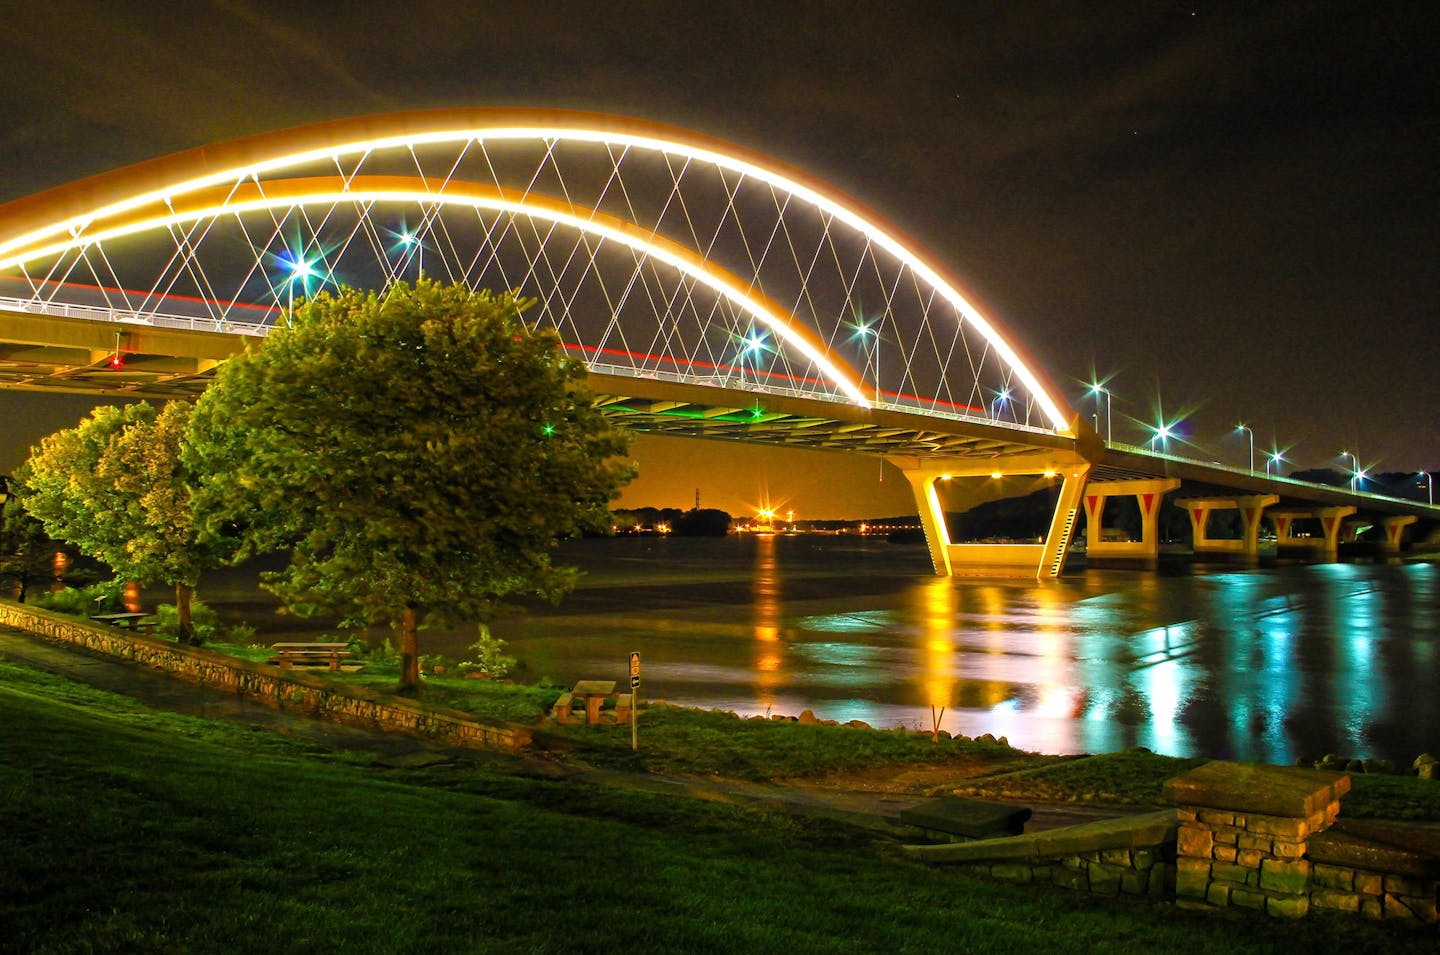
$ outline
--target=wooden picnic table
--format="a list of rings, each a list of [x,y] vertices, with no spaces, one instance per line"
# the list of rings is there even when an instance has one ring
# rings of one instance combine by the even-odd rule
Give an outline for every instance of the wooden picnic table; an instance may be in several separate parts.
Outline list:
[[[605,699],[615,695],[616,680],[582,680],[577,682],[571,692],[573,696],[582,699],[585,704],[587,724],[597,724],[600,720],[600,709]]]
[[[317,665],[327,664],[331,671],[340,671],[342,661],[350,656],[347,643],[337,642],[296,642],[294,643],[275,643],[270,647],[278,654],[268,662],[277,664],[282,668],[293,668],[296,664]]]
[[[149,614],[141,612],[117,612],[91,615],[91,619],[99,622],[118,627],[124,627],[133,631],[137,629],[147,633],[154,627],[158,620]]]

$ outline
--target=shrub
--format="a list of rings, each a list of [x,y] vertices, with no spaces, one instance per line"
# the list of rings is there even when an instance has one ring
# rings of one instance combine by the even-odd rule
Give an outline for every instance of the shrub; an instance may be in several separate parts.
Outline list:
[[[123,596],[126,585],[125,581],[116,579],[97,583],[81,588],[66,588],[56,593],[44,595],[35,601],[36,606],[62,613],[84,617],[99,613],[120,612],[124,610]]]
[[[458,665],[461,671],[467,673],[478,673],[492,679],[501,679],[516,666],[517,660],[503,652],[505,645],[504,641],[492,635],[487,625],[480,623],[478,639],[466,649],[475,654],[475,659],[463,661]]]
[[[247,624],[236,624],[227,628],[217,612],[198,599],[191,599],[191,621],[194,645],[220,640],[231,643],[244,645],[249,643],[255,635],[255,628]],[[156,607],[157,626],[155,631],[161,636],[172,639],[178,639],[179,630],[178,611],[174,605],[161,604]]]

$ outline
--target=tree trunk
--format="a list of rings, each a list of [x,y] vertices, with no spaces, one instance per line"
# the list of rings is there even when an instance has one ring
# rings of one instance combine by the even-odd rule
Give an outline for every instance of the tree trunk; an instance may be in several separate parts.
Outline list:
[[[189,584],[176,582],[175,590],[178,627],[177,642],[183,645],[196,643],[191,620],[191,601],[193,589]]]
[[[418,652],[418,608],[413,603],[407,603],[402,612],[399,639],[400,663],[400,686],[401,690],[418,689],[420,684],[420,676]]]

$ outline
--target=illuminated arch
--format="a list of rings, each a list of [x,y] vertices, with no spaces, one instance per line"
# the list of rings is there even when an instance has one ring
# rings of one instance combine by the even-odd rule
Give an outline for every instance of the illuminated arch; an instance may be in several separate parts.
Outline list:
[[[160,221],[217,190],[236,197],[250,184],[267,191],[277,184],[265,176],[327,163],[339,167],[343,158],[357,163],[374,154],[438,144],[459,144],[462,152],[472,144],[527,140],[547,144],[590,143],[612,150],[649,150],[688,163],[704,164],[759,183],[820,211],[827,227],[840,222],[901,264],[928,295],[938,296],[978,333],[1011,375],[1022,383],[1051,431],[1068,432],[1072,415],[1040,373],[958,289],[953,277],[882,217],[813,177],[754,151],[683,129],[609,115],[557,110],[461,109],[411,112],[348,119],[263,134],[179,153],[105,174],[0,206],[0,221],[7,237],[0,238],[0,263],[14,263],[38,249],[92,241],[127,222]],[[835,383],[852,399],[864,403],[863,395],[852,393],[855,382],[824,342],[800,332],[788,309],[761,307],[747,288],[743,307],[813,359],[819,355]],[[609,228],[615,241],[637,241],[637,235],[600,216],[531,194],[520,197],[528,215],[570,216],[567,225],[578,228],[580,222],[598,234]],[[717,270],[694,268],[703,250],[691,250],[683,266],[721,295],[734,296],[738,282],[716,284]],[[456,201],[480,202],[480,190],[443,180],[439,189],[457,191]],[[647,253],[673,252],[651,232]],[[423,201],[437,202],[442,196],[430,191]],[[405,198],[419,199],[412,189]]]

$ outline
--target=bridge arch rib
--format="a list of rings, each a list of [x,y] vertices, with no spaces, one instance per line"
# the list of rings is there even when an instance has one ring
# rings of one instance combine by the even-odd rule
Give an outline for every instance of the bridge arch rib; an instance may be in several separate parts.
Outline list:
[[[130,312],[200,311],[217,322],[274,322],[290,297],[332,282],[378,288],[413,274],[515,289],[541,300],[540,315],[586,355],[622,356],[637,376],[674,368],[697,381],[706,369],[747,376],[757,389],[809,387],[815,396],[1000,422],[1057,433],[1067,433],[1072,414],[1041,374],[993,323],[965,298],[945,271],[883,218],[812,177],[754,151],[673,127],[599,114],[558,111],[472,109],[413,112],[343,120],[253,136],[165,157],[0,205],[0,293],[45,304],[77,297]]]

